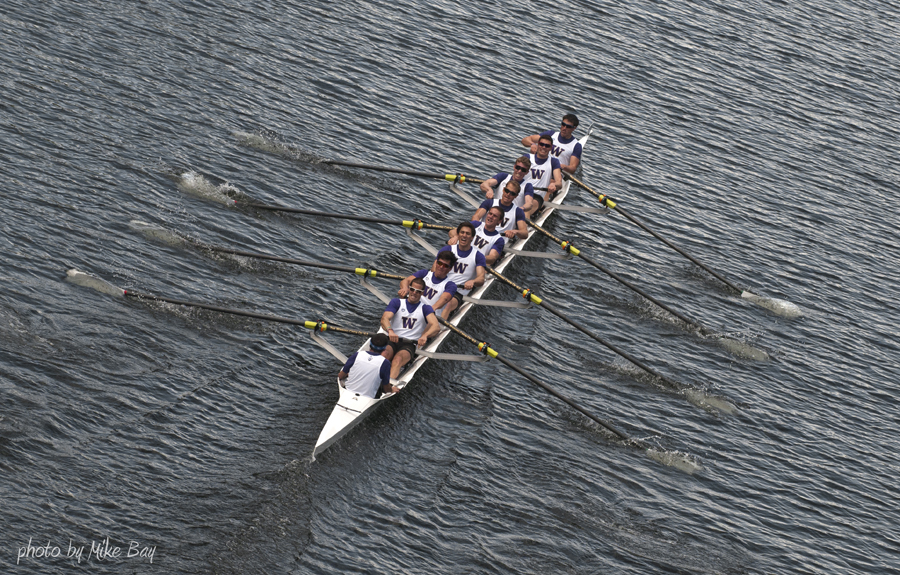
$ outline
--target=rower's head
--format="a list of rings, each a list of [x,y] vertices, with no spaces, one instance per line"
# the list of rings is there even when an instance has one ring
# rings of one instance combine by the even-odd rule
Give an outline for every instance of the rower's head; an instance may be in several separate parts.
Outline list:
[[[423,279],[419,278],[414,278],[409,284],[407,296],[407,301],[414,304],[418,303],[420,300],[425,288],[425,283]]]
[[[541,135],[537,143],[538,148],[537,149],[536,157],[543,159],[548,157],[553,145],[553,141],[552,136],[548,135]]]
[[[560,130],[560,135],[567,138],[572,137],[573,132],[577,128],[579,123],[578,119],[575,115],[570,113],[565,115],[562,120]]]
[[[444,278],[457,261],[457,256],[450,251],[442,251],[444,252],[439,252],[437,258],[433,264],[432,271],[437,278]]]
[[[504,213],[501,208],[494,206],[487,211],[484,222],[485,229],[490,232],[493,232],[498,225],[503,221]]]
[[[459,247],[464,250],[468,250],[470,247],[475,234],[475,227],[469,222],[462,222],[456,229]]]
[[[520,183],[514,180],[510,180],[504,187],[500,202],[506,206],[510,206],[521,191]]]
[[[371,338],[370,343],[370,350],[376,353],[380,353],[384,351],[388,345],[389,339],[387,335],[383,333],[377,333]]]
[[[527,155],[523,155],[515,161],[513,175],[512,179],[519,182],[523,181],[528,174],[531,167],[531,163],[530,159]]]

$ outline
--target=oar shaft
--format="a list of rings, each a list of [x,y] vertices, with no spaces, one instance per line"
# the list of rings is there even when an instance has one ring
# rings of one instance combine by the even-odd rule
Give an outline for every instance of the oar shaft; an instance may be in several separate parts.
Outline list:
[[[671,308],[643,290],[604,266],[585,255],[581,250],[575,250],[569,249],[570,253],[573,253],[583,260],[653,303],[686,323],[693,326],[703,332],[708,331],[698,322],[693,320]],[[562,246],[570,246],[570,243],[562,240],[543,228],[539,225],[529,220],[528,222],[533,228]]]
[[[623,440],[629,440],[628,436],[614,427],[598,418],[551,387],[530,374],[505,358],[500,356],[496,351],[488,347],[486,351],[494,358],[498,360],[506,366],[566,404],[608,430]],[[486,344],[477,340],[449,322],[439,317],[439,321],[455,333],[482,349]]]
[[[460,182],[482,183],[482,180],[467,177],[460,174],[448,174],[432,173],[382,166],[334,160],[327,160],[320,163],[331,165],[349,167],[400,174],[451,181],[455,181],[459,177]]]
[[[420,228],[445,230],[456,229],[450,226],[445,226],[425,223],[420,220],[396,220],[377,218],[347,214],[326,212],[283,206],[243,202],[235,202],[235,205],[263,210],[273,211],[277,211],[332,218],[400,226],[410,228],[420,229]]]
[[[742,292],[743,290],[695,258],[679,247],[645,225],[639,220],[624,210],[621,206],[617,205],[615,209],[632,222],[658,239],[668,246],[682,255],[733,289],[738,292]]]
[[[316,329],[320,326],[322,331],[328,330],[355,335],[373,336],[375,332],[366,332],[335,327],[323,323],[293,319],[229,308],[159,296],[128,290],[123,290],[123,294],[127,297],[157,301],[178,305],[203,309],[239,316],[292,325],[296,325],[311,329]]]
[[[274,261],[307,267],[312,267],[342,272],[351,273],[368,277],[375,277],[401,280],[406,278],[404,276],[382,272],[372,269],[349,267],[310,261],[306,261],[290,258],[283,257],[216,246],[203,244],[203,248],[213,251],[246,257]]]
[[[489,271],[496,277],[505,283],[522,293],[532,302],[550,312],[588,336],[645,371],[658,378],[672,387],[676,389],[681,389],[685,387],[675,382],[638,360],[630,354],[620,349],[592,332],[539,297],[531,293],[531,291],[519,286],[512,281],[493,269],[492,267],[488,266]]]
[[[617,203],[611,201],[604,195],[596,192],[574,176],[568,175],[567,177],[581,187],[599,199],[601,203],[619,212],[633,223],[652,235],[677,252],[718,279],[737,292],[743,292],[740,288],[686,252],[645,225],[629,213]]]

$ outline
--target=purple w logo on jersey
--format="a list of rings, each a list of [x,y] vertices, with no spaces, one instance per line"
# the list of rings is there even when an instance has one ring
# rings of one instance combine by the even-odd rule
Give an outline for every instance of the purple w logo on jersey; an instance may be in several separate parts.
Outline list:
[[[402,317],[402,324],[405,329],[413,329],[417,321],[417,318],[407,317]]]
[[[457,262],[453,267],[453,271],[458,274],[462,275],[466,273],[465,272],[468,266],[468,264]]]
[[[473,244],[479,249],[486,247],[490,241],[486,238],[484,238],[479,236],[475,236],[473,240]]]
[[[423,297],[429,300],[433,299],[437,293],[435,289],[426,286],[424,290]]]
[[[551,151],[551,152],[555,157],[559,158],[561,154],[563,151],[563,149],[559,147],[554,145]]]
[[[531,170],[531,176],[533,180],[540,180],[544,177],[545,170],[541,169],[538,169],[533,167]]]

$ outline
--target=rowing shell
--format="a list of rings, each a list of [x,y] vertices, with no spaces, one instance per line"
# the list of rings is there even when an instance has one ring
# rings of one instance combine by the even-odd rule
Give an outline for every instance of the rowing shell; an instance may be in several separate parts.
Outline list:
[[[396,393],[385,394],[378,398],[369,398],[348,390],[338,383],[339,399],[321,432],[313,452],[313,459],[357,425],[382,404],[396,395]],[[402,390],[412,379],[415,374],[435,353],[450,332],[449,328],[445,327],[425,346],[424,350],[417,350],[416,358],[392,383]],[[531,228],[527,237],[510,243],[500,261],[493,267],[501,274],[535,234],[536,230]],[[565,180],[561,191],[557,193],[553,201],[545,203],[545,207],[535,221],[538,225],[542,225],[557,208],[553,206],[564,202],[572,183],[570,180]],[[480,300],[497,279],[489,274],[484,284],[470,292],[468,299]],[[466,301],[457,310],[449,322],[457,327],[475,304]],[[579,140],[584,149],[591,134],[587,134]],[[365,352],[370,348],[367,340],[358,351]]]

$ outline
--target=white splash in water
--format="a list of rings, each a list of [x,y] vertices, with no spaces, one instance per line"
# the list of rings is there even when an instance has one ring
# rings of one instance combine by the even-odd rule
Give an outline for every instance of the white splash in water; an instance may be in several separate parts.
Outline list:
[[[747,343],[741,341],[727,336],[719,336],[716,342],[732,354],[743,358],[758,361],[767,361],[771,358],[768,353]]]
[[[696,458],[688,454],[682,453],[675,451],[661,451],[654,448],[647,449],[647,455],[653,460],[668,466],[674,467],[686,473],[691,474],[702,470],[702,466]]]
[[[771,311],[776,314],[788,318],[795,318],[802,316],[802,311],[797,305],[782,299],[764,297],[745,291],[741,295],[742,298]]]
[[[692,404],[707,410],[711,409],[715,409],[729,415],[734,415],[737,411],[737,407],[733,404],[723,398],[711,395],[701,389],[691,388],[685,388],[683,391],[684,395],[688,400]]]
[[[178,179],[177,182],[178,187],[184,192],[206,200],[210,200],[232,206],[235,202],[231,197],[241,193],[237,188],[229,184],[214,185],[201,174],[191,171],[183,173]]]
[[[160,226],[137,220],[130,220],[129,227],[139,232],[149,239],[157,241],[175,247],[180,247],[186,244],[187,240],[181,237],[175,233]]]
[[[67,281],[83,287],[87,287],[109,295],[124,297],[124,292],[125,291],[103,280],[74,269],[67,270]]]

